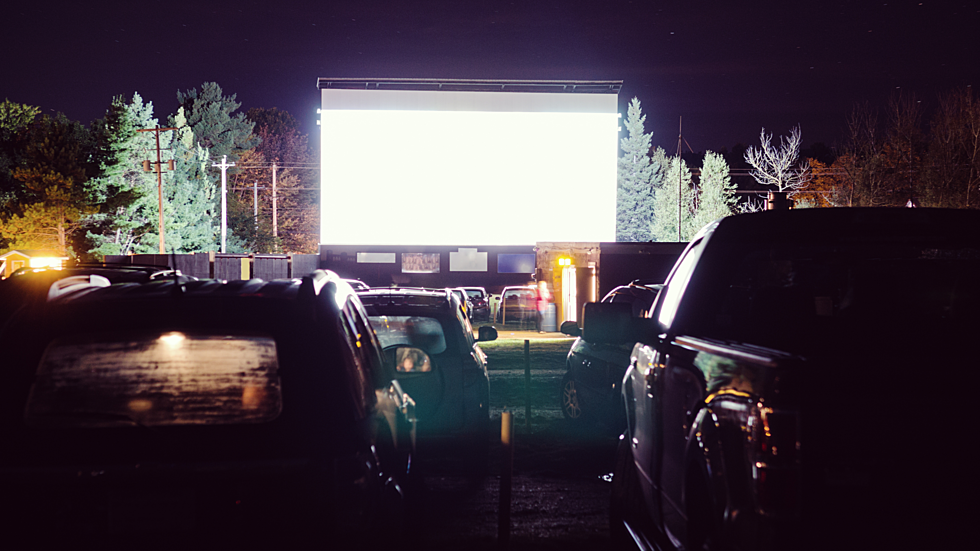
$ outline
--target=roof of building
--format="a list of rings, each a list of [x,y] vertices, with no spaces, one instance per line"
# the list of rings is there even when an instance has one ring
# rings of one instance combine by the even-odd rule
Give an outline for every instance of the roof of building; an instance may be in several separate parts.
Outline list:
[[[618,94],[623,84],[622,80],[527,80],[402,78],[317,78],[317,88],[383,90],[465,91],[488,92],[497,91],[520,92],[570,93],[607,93]]]

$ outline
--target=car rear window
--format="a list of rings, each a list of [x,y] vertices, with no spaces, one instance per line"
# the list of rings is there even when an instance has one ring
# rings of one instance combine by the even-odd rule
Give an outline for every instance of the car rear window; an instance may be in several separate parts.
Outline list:
[[[25,407],[24,421],[32,428],[90,428],[142,426],[203,425],[259,423],[271,421],[280,414],[282,406],[276,343],[270,336],[197,335],[174,332],[141,336],[107,335],[82,340],[65,338],[50,342],[43,355]]]
[[[382,348],[399,345],[405,345],[419,348],[431,355],[443,353],[447,348],[446,337],[441,323],[437,318],[417,316],[392,316],[383,315],[368,317],[378,336]]]

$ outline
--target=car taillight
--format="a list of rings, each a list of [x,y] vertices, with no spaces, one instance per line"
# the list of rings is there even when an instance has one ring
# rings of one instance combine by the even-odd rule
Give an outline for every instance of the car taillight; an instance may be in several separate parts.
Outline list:
[[[752,468],[758,511],[763,514],[772,515],[795,514],[799,505],[800,483],[800,463],[799,414],[795,411],[774,409],[760,405],[748,416],[746,427],[750,441]]]

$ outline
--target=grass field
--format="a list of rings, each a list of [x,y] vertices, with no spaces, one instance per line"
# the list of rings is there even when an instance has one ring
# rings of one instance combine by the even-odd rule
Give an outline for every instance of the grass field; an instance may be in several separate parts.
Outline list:
[[[565,360],[572,343],[573,339],[530,339],[529,344],[529,350],[530,364],[532,371],[545,370],[564,370]],[[481,347],[488,357],[488,370],[524,370],[524,340],[500,340],[480,343]]]

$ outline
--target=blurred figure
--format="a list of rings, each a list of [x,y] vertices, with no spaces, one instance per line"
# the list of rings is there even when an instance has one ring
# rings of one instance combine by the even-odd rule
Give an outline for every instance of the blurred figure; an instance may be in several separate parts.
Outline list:
[[[427,355],[417,348],[403,347],[398,347],[397,352],[396,364],[398,372],[427,372],[431,370],[431,366]]]
[[[543,332],[543,327],[544,317],[549,304],[551,301],[551,294],[545,281],[538,281],[536,288],[536,323],[538,332]]]

